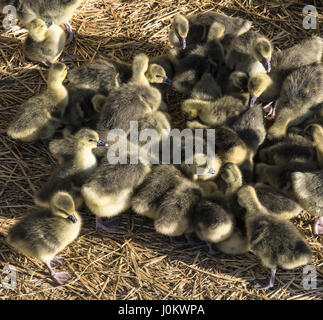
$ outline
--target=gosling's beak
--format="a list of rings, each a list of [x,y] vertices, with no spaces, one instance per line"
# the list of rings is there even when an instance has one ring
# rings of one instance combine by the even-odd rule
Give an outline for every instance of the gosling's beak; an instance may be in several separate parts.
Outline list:
[[[266,72],[270,72],[271,70],[271,66],[270,59],[271,61],[270,57],[266,57],[268,58],[263,58],[262,60],[262,64],[264,67],[265,68]]]
[[[250,97],[249,102],[248,107],[249,105],[249,108],[253,107],[257,99],[257,96],[253,95],[251,96]]]
[[[45,23],[48,29],[49,28],[51,27],[53,23],[51,22],[45,22]]]
[[[186,47],[186,38],[184,37],[180,37],[180,40],[183,51]]]
[[[172,80],[170,79],[166,76],[163,78],[163,82],[162,83],[170,85],[172,84]]]
[[[68,216],[68,220],[69,218],[74,224],[77,223],[77,220],[74,214],[72,214]]]
[[[97,142],[97,147],[103,147],[107,146],[107,143],[104,141],[99,139]]]
[[[305,132],[303,131],[299,131],[298,134],[299,135],[303,137],[305,136]]]
[[[70,69],[67,65],[65,69],[67,71]]]

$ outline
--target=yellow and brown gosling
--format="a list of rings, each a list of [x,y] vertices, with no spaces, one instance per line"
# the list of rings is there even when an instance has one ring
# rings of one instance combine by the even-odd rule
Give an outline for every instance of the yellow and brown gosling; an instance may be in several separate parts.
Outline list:
[[[47,23],[40,19],[35,19],[28,25],[28,29],[29,33],[24,43],[24,52],[27,58],[33,61],[40,62],[48,66],[49,65],[56,62],[62,53],[64,49],[66,38],[64,30],[60,26],[53,24]]]
[[[67,67],[62,63],[52,64],[49,70],[47,88],[45,91],[40,94],[29,99],[28,101],[21,105],[20,110],[10,125],[7,132],[10,137],[25,142],[34,142],[38,140],[43,140],[51,138],[61,123],[61,119],[68,104],[68,93],[63,83],[64,80],[67,74]]]
[[[251,249],[260,259],[264,266],[271,269],[271,276],[268,282],[264,284],[257,284],[254,288],[266,290],[273,287],[274,283],[276,270],[278,266],[288,270],[300,267],[310,263],[312,256],[312,251],[304,238],[297,229],[290,221],[281,219],[273,216],[262,206],[253,187],[246,185],[241,188],[238,192],[238,203],[247,210],[246,220],[247,234]]]
[[[69,275],[66,271],[59,272],[55,272],[52,267],[52,262],[60,262],[61,257],[54,257],[68,245],[76,239],[80,232],[82,223],[81,217],[76,210],[72,197],[67,192],[58,192],[52,198],[50,202],[50,209],[40,209],[33,211],[23,218],[9,230],[8,235],[6,239],[9,245],[19,252],[27,256],[38,259],[46,265],[49,271],[51,276],[60,286],[70,279]]]
[[[75,204],[78,208],[82,204],[83,200],[80,194],[80,189],[86,180],[97,168],[97,159],[92,151],[97,147],[102,147],[107,146],[105,142],[99,139],[97,132],[89,129],[82,129],[73,136],[73,141],[68,137],[68,142],[65,144],[63,143],[58,153],[62,159],[62,164],[58,167],[49,180],[34,197],[34,200],[37,205],[47,207],[49,206],[50,200],[54,193],[58,191],[67,191],[73,195]],[[68,150],[64,150],[65,147],[69,147],[72,144],[71,156],[68,155]]]

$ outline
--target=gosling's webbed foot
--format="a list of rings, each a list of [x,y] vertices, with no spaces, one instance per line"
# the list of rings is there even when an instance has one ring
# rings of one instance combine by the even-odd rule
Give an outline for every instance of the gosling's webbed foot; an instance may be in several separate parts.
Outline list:
[[[255,286],[255,289],[258,290],[266,290],[271,288],[275,286],[274,285],[276,270],[277,270],[276,267],[271,269],[271,275],[269,280],[265,281],[265,283],[259,281]]]
[[[62,285],[66,283],[67,281],[71,279],[71,278],[68,272],[64,271],[60,272],[55,272],[51,274],[52,278],[59,284]]]
[[[263,109],[267,112],[266,114],[266,118],[273,119],[274,119],[276,114],[276,110],[277,100],[272,107],[273,102],[271,102],[263,107]]]
[[[322,235],[323,233],[323,216],[321,217],[316,217],[314,218],[313,227],[313,233],[316,235]]]
[[[70,276],[68,272],[64,271],[60,272],[56,272],[52,269],[51,264],[51,262],[47,263],[46,264],[46,265],[50,273],[52,278],[59,284],[61,285],[66,283],[69,279],[70,281]],[[54,257],[53,262],[55,259]]]
[[[97,217],[96,220],[96,230],[99,231],[99,229],[112,233],[116,233],[119,232],[120,222],[120,216],[116,216],[111,218]]]
[[[53,258],[52,263],[56,265],[62,265],[64,261],[64,257],[60,256],[57,256]]]
[[[186,244],[186,239],[184,235],[180,235],[182,236],[176,236],[170,237],[171,242],[174,244],[180,245],[185,244]]]
[[[64,25],[68,35],[66,42],[66,44],[70,44],[72,41],[74,37],[74,32],[71,25],[68,23],[64,23]]]
[[[253,287],[257,290],[266,290],[272,288],[273,286],[268,280],[264,280],[264,282],[263,282],[259,280],[258,279],[258,283]]]

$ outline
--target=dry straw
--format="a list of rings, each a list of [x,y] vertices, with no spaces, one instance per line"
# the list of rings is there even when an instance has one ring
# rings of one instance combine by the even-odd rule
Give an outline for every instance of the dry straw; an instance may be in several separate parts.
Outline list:
[[[314,252],[313,264],[318,269],[318,289],[307,291],[301,286],[302,270],[285,271],[279,270],[277,278],[277,285],[273,291],[257,292],[249,282],[267,276],[267,271],[260,266],[257,258],[251,253],[244,256],[233,257],[220,254],[216,257],[209,256],[202,247],[176,246],[171,244],[167,238],[154,232],[151,221],[127,213],[123,214],[121,234],[95,233],[94,215],[84,211],[84,227],[80,237],[62,253],[66,256],[65,268],[71,273],[73,280],[68,284],[61,286],[54,285],[42,264],[35,260],[30,260],[11,251],[0,236],[0,270],[9,263],[18,269],[17,292],[0,288],[0,299],[323,299],[322,277],[323,271],[322,238],[313,235],[310,225],[311,217],[307,212],[293,221],[304,233]],[[286,1],[190,0],[162,0],[132,1],[84,0],[71,22],[76,32],[75,41],[67,47],[67,52],[78,56],[77,66],[98,57],[114,56],[129,62],[136,52],[146,52],[150,57],[166,52],[169,47],[168,33],[172,17],[179,11],[188,15],[213,10],[230,15],[243,17],[253,21],[255,29],[259,30],[271,39],[276,49],[282,49],[288,47],[313,33],[320,33],[321,14],[315,31],[302,29],[302,10],[305,4],[314,4],[320,13],[323,9],[318,7],[320,1]],[[33,207],[32,195],[48,177],[55,162],[45,148],[11,141],[5,133],[8,124],[18,110],[20,104],[44,88],[47,70],[26,60],[21,49],[26,32],[19,28],[11,31],[0,30],[0,232],[6,234],[8,228],[29,209]],[[180,96],[170,92],[167,101],[174,119],[174,126],[183,127],[183,120],[179,110]]]

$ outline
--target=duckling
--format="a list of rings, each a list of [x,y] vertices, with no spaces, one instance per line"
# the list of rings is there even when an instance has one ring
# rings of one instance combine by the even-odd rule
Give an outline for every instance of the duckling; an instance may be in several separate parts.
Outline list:
[[[191,173],[190,177],[194,180],[198,179],[203,180],[213,179],[219,172],[222,165],[228,162],[234,163],[239,165],[245,162],[249,150],[246,145],[236,132],[228,127],[224,126],[219,126],[213,129],[214,135],[214,141],[212,136],[211,141],[198,141],[196,136],[195,139],[195,147],[199,142],[202,146],[204,142],[205,147],[212,148],[213,153],[209,152],[201,153],[194,152],[193,159],[193,165],[187,163],[186,158],[184,164],[184,160],[181,165],[182,169],[188,173]],[[196,173],[196,167],[205,167],[204,174],[198,175]],[[182,154],[185,152],[183,147]],[[212,153],[212,157],[208,156]]]
[[[76,87],[94,91],[101,94],[108,95],[108,94],[112,88],[115,88],[120,86],[122,82],[121,79],[121,74],[125,74],[126,82],[131,78],[131,67],[130,65],[128,73],[120,73],[119,66],[118,62],[113,60],[97,59],[92,62],[85,64],[77,68],[72,69],[68,74],[68,79],[72,85],[76,86]]]
[[[302,66],[309,65],[315,63],[321,63],[322,56],[323,52],[323,41],[321,37],[316,36],[312,36],[312,37],[301,41],[300,43],[279,52],[274,52],[272,56],[272,69],[277,71],[287,73],[297,69]]]
[[[93,90],[107,96],[111,89],[119,87],[121,84],[126,83],[131,80],[132,74],[132,68],[131,64],[126,63],[115,58],[111,59],[105,59],[99,58],[92,61],[70,71],[68,75],[68,80],[74,85],[81,88]],[[151,59],[146,74],[145,74],[149,82],[158,84],[162,83],[166,84],[170,84],[171,80],[170,78],[173,72],[171,65],[167,65],[167,57],[162,56]]]
[[[52,139],[49,144],[49,150],[52,155],[57,161],[60,166],[61,166],[70,161],[73,159],[74,139],[73,135],[69,135],[63,139]]]
[[[172,45],[183,50],[188,46],[189,47],[199,43],[202,43],[206,41],[207,36],[209,29],[213,22],[217,22],[223,24],[225,27],[225,35],[232,34],[237,36],[247,31],[251,28],[252,22],[244,19],[231,17],[215,12],[206,12],[190,16],[188,20],[184,15],[180,14],[175,15],[172,24],[172,29],[169,34],[169,39]]]
[[[264,142],[266,135],[266,130],[264,125],[263,114],[263,109],[258,105],[246,111],[235,121],[231,127],[238,135],[242,141],[246,144],[248,151],[244,163],[241,164],[241,168],[244,172],[244,176],[246,180],[250,181],[252,178],[254,162],[253,159],[257,152],[260,145]]]
[[[72,198],[67,192],[58,192],[52,198],[50,202],[50,209],[37,209],[24,217],[9,230],[6,240],[11,247],[27,256],[39,259],[47,266],[51,276],[57,283],[61,285],[68,281],[70,277],[67,272],[55,272],[52,268],[51,263],[59,260],[54,257],[68,245],[76,239],[80,232],[82,223],[81,217],[77,212]]]
[[[211,75],[210,71],[206,71],[202,76],[200,80],[195,85],[192,90],[190,99],[196,101],[194,100],[201,101],[208,101],[210,102],[222,96],[221,88],[215,80],[213,76]],[[186,127],[192,130],[196,129],[200,129],[202,128],[207,130],[208,126],[197,120],[192,121],[186,121]]]
[[[202,123],[208,126],[225,125],[230,125],[239,118],[242,113],[247,110],[247,101],[246,96],[242,95],[233,96],[227,95],[211,101],[207,101],[192,99],[188,99],[183,102],[181,106],[181,109],[184,115],[187,120],[192,120],[198,117]]]
[[[279,76],[279,73],[272,72],[268,74],[264,72],[258,72],[250,77],[248,83],[248,91],[250,95],[249,104],[248,102],[249,107],[253,107],[258,99],[262,102],[268,103],[272,103],[272,101],[277,100],[279,96],[284,78]]]
[[[174,239],[184,234],[193,232],[191,217],[192,211],[197,203],[202,199],[202,190],[199,185],[189,180],[173,165],[157,165],[152,168],[152,172],[148,175],[143,182],[137,189],[131,201],[133,211],[138,214],[154,219],[154,225],[157,232],[167,235]]]
[[[35,19],[28,25],[28,29],[29,33],[24,43],[24,52],[27,58],[33,61],[45,63],[43,64],[47,65],[53,63],[55,63],[62,53],[65,45],[66,38],[64,30],[59,26],[54,24],[50,25],[39,19]]]
[[[189,31],[189,23],[188,19],[181,14],[176,14],[172,22],[172,29],[169,34],[169,39],[172,45],[179,48],[184,49],[182,50],[186,49],[187,38]]]
[[[163,99],[166,99],[166,95],[170,88],[172,83],[170,76],[174,74],[173,70],[169,71],[165,71],[171,69],[170,63],[169,61],[167,66],[167,58],[161,56],[150,60],[150,64],[149,64],[147,72],[146,71],[145,76],[151,85],[153,87],[159,90],[161,94]],[[163,100],[160,106],[160,110],[164,111],[168,110],[167,106]],[[167,70],[162,66],[166,65]],[[152,63],[152,61],[156,61],[156,63]]]
[[[141,185],[136,189],[134,194],[131,200],[131,204],[132,210],[136,213],[147,217],[155,220],[158,215],[158,209],[162,200],[165,195],[169,190],[173,190],[182,178],[183,176],[181,172],[173,165],[168,165],[160,164],[152,167],[152,171],[147,175]]]
[[[222,95],[221,87],[219,85],[209,71],[206,71],[202,76],[201,78],[196,84],[193,88],[190,98],[195,100],[210,101],[214,100],[221,97]]]
[[[153,64],[149,64],[147,72],[146,71],[145,76],[149,82],[150,83],[154,83],[159,84],[163,83],[165,84],[169,84],[172,82],[171,81],[168,77],[165,70],[161,65],[155,63]]]
[[[28,101],[21,105],[21,112],[19,112],[9,127],[7,133],[11,138],[23,141],[24,142],[33,142],[42,139],[48,139],[52,137],[59,126],[61,122],[60,119],[62,116],[68,103],[68,92],[62,83],[66,76],[67,72],[66,66],[62,63],[52,64],[49,71],[47,87],[46,91],[28,100]]]
[[[246,110],[233,124],[231,128],[237,132],[240,137],[246,144],[253,154],[256,154],[259,147],[264,141],[266,136],[266,131],[264,125],[263,117],[263,113],[261,107],[254,106],[254,108]]]
[[[323,233],[323,204],[322,200],[323,178],[323,172],[321,169],[320,171],[308,172],[293,172],[291,175],[292,184],[293,188],[293,193],[298,202],[310,213],[315,216],[313,227],[313,232],[318,235]]]
[[[100,114],[93,106],[92,102],[92,98],[96,95],[96,91],[79,87],[77,86],[71,85],[67,87],[69,98],[69,102],[65,110],[63,117],[63,121],[70,133],[73,134],[79,130],[83,127],[86,127],[92,129],[96,129],[97,124],[99,120]]]
[[[159,205],[156,218],[154,221],[155,230],[160,233],[172,237],[178,237],[182,235],[192,233],[194,230],[192,223],[192,214],[195,210],[195,206],[202,200],[202,191],[198,184],[197,184],[182,176],[176,176],[176,184],[174,189],[170,189],[162,198]]]
[[[203,198],[209,200],[213,200],[215,199],[222,205],[221,199],[223,198],[223,193],[221,189],[215,181],[216,180],[201,180],[197,181],[197,182],[200,187],[201,187],[202,191]]]
[[[148,114],[151,114],[158,109],[161,103],[161,94],[157,89],[150,86],[145,74],[148,69],[149,58],[144,54],[139,54],[134,58],[133,65],[133,73],[131,81],[117,88],[112,89],[107,97],[100,114],[100,118],[97,129],[101,138],[107,137],[107,131],[115,128],[124,130],[127,134],[130,129],[130,121],[138,120]]]
[[[17,18],[21,21],[27,26],[32,20],[37,19],[41,19],[44,21],[54,23],[57,25],[64,24],[67,31],[69,35],[67,43],[71,42],[73,38],[73,30],[71,26],[68,22],[69,21],[80,4],[82,0],[44,0],[40,1],[28,0],[5,0],[5,5],[14,5],[17,10]]]
[[[220,69],[216,77],[216,79],[217,83],[221,84],[222,91],[224,95],[236,95],[244,93],[245,95],[248,91],[248,84],[249,78],[247,74],[247,73],[240,71],[234,71],[232,72],[225,66],[221,68]],[[248,99],[249,101],[249,96]]]
[[[305,138],[297,134],[290,133],[285,139],[266,148],[260,150],[259,155],[260,160],[269,164],[274,165],[284,165],[293,162],[315,163],[316,159],[315,150],[313,147],[312,143]]]
[[[140,162],[137,164],[129,164],[129,157],[128,155],[127,164],[120,164],[122,163],[113,164],[109,163],[107,159],[103,158],[99,166],[82,187],[81,192],[87,206],[96,217],[96,226],[97,230],[101,229],[110,232],[116,232],[118,228],[115,219],[113,224],[109,223],[110,219],[105,223],[103,218],[110,218],[115,217],[131,207],[131,198],[134,191],[144,180],[151,170],[150,164],[143,164]]]
[[[197,203],[193,211],[192,218],[192,223],[194,227],[194,230],[199,238],[210,243],[217,243],[223,241],[231,236],[234,228],[233,218],[231,216],[222,206],[214,202],[206,200],[202,200],[201,202]]]
[[[245,219],[245,209],[239,206],[237,199],[237,191],[240,189],[244,182],[242,173],[238,166],[232,163],[226,163],[221,169],[220,177],[226,184],[224,196],[224,200],[226,201],[227,207],[232,216],[234,223],[234,227],[231,235],[226,239],[216,244],[216,248],[225,254],[236,255],[247,253],[249,249],[249,242],[247,238],[246,226]]]
[[[204,136],[203,137],[196,135],[192,136],[192,140],[186,139],[182,139],[181,146],[173,145],[171,149],[173,153],[171,155],[172,159],[172,163],[179,163],[178,168],[190,179],[196,182],[200,181],[204,181],[212,179],[216,177],[222,165],[222,161],[218,155],[214,151],[213,140],[210,142],[207,138],[206,131],[203,131]],[[176,152],[180,149],[181,155],[181,159],[178,159]],[[192,146],[192,150],[191,151],[190,146]]]
[[[257,163],[255,167],[255,172],[257,176],[257,181],[265,183],[289,196],[289,197],[293,197],[292,180],[291,176],[293,172],[298,172],[296,171],[305,172],[316,170],[316,166],[311,163],[296,162],[292,162],[285,165],[279,166],[274,165],[270,165],[263,163]]]
[[[310,65],[302,67],[291,73],[284,81],[276,107],[276,115],[273,125],[268,130],[267,136],[269,140],[277,139],[281,139],[286,135],[287,129],[290,126],[299,124],[315,113],[315,108],[318,109],[322,106],[323,100],[323,67],[322,63],[317,65]]]
[[[220,41],[224,34],[225,28],[223,24],[216,22],[214,22],[210,27],[208,34],[206,45],[199,45],[183,58],[178,61],[175,65],[175,76],[173,80],[173,86],[177,91],[188,95],[191,91],[193,87],[201,77],[204,72],[208,70],[210,63],[215,68],[224,63],[224,55],[223,48]]]
[[[320,124],[314,123],[307,125],[304,130],[305,136],[306,137],[311,140],[316,150],[316,155],[319,167],[323,170],[323,128]]]
[[[266,209],[269,213],[280,218],[285,219],[291,219],[295,217],[301,213],[303,209],[299,204],[281,192],[278,191],[269,186],[262,183],[257,183],[254,187],[260,202]]]
[[[163,139],[167,139],[169,134],[171,130],[171,126],[169,121],[169,117],[167,113],[159,111],[156,111],[150,115],[150,114],[143,117],[138,120],[138,127],[139,139],[135,139],[133,147],[134,155],[138,155],[141,162],[144,163],[148,162],[154,164],[160,163],[160,154],[162,149],[161,140]],[[133,143],[131,140],[131,131],[128,136],[128,140],[130,143],[130,149]]]
[[[243,34],[233,40],[229,50],[225,58],[227,66],[232,70],[238,70],[246,73],[251,76],[259,72],[268,72],[272,69],[270,64],[272,53],[272,47],[271,43],[268,38],[259,33],[255,31],[249,30]]]
[[[217,175],[220,169],[222,162],[220,158],[216,153],[212,157],[208,157],[206,153],[194,153],[191,159],[187,158],[183,159],[183,161],[180,165],[180,170],[189,178],[194,181],[204,181],[212,179]],[[199,172],[197,171],[199,168]]]
[[[89,129],[82,129],[73,136],[73,155],[69,161],[66,161],[67,156],[62,155],[63,161],[62,165],[58,167],[45,186],[35,195],[34,200],[37,205],[41,206],[48,207],[52,195],[59,190],[64,190],[72,193],[74,197],[77,207],[83,203],[79,193],[79,189],[90,175],[94,172],[97,167],[97,160],[95,156],[92,152],[93,148],[106,146],[105,142],[99,139],[97,132]]]
[[[253,187],[247,185],[242,187],[237,193],[239,204],[247,210],[246,221],[248,240],[250,241],[251,249],[260,259],[263,265],[271,269],[271,276],[267,284],[257,284],[255,289],[268,289],[274,286],[275,275],[277,266],[290,270],[310,263],[312,256],[312,252],[309,246],[303,237],[292,223],[269,214],[267,210],[262,206]]]
[[[296,70],[301,67],[313,64],[320,63],[322,58],[323,44],[322,38],[314,36],[310,39],[307,39],[292,47],[279,52],[274,52],[272,56],[272,70],[270,74],[260,73],[252,76],[249,80],[248,88],[251,96],[249,106],[253,106],[258,97],[263,102],[269,103],[279,98],[280,91],[283,83],[287,76],[288,76]]]
[[[223,165],[224,164],[229,162],[234,164],[241,165],[247,158],[249,151],[247,146],[245,143],[234,130],[228,127],[224,126],[219,126],[214,129],[215,135],[215,151],[222,161]]]

